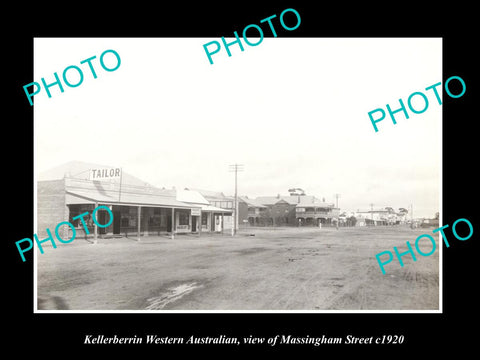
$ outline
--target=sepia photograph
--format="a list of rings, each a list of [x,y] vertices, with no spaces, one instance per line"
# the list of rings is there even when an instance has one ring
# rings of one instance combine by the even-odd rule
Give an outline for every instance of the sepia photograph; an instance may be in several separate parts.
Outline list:
[[[442,38],[311,38],[251,37],[247,43],[244,38],[71,38],[39,37],[34,39],[34,78],[25,91],[25,107],[34,102],[34,241],[17,242],[20,258],[33,251],[34,273],[34,312],[139,312],[143,313],[208,312],[311,313],[414,312],[437,313],[442,311],[442,237],[438,230],[442,224],[442,99],[443,89]],[[458,78],[450,80],[451,92],[458,95]]]

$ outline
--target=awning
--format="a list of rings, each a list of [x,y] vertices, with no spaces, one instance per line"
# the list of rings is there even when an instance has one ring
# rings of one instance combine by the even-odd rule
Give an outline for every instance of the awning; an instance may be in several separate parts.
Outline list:
[[[155,195],[153,194],[143,194],[121,193],[119,197],[118,191],[116,194],[102,192],[91,189],[79,189],[71,190],[67,189],[66,194],[66,205],[88,203],[95,203],[132,206],[148,206],[155,207],[178,208],[201,208],[197,205],[188,204],[178,201],[172,197]]]
[[[223,213],[229,213],[229,214],[233,213],[233,210],[226,209],[220,208],[210,205],[203,205],[202,203],[201,207],[202,211],[214,212]]]

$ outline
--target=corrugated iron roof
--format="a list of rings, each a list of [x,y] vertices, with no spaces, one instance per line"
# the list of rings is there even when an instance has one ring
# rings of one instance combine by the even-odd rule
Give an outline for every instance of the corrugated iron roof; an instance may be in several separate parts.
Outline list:
[[[260,196],[262,197],[257,197],[255,200],[259,203],[263,205],[273,205],[283,200],[282,198],[284,197],[280,196],[282,197],[272,196]]]
[[[227,209],[220,208],[210,205],[201,205],[202,212],[203,211],[219,212],[224,213],[231,213],[234,211]]]
[[[83,180],[89,180],[90,169],[103,168],[111,168],[114,166],[107,166],[79,161],[71,161],[42,172],[37,175],[37,181],[55,180],[62,179],[65,177]],[[146,182],[126,172],[122,168],[122,181],[123,185],[144,186],[153,186]],[[109,182],[119,183],[120,179],[113,179],[107,181]]]
[[[200,192],[192,190],[177,190],[176,193],[176,199],[179,201],[183,202],[199,204],[208,205],[209,203],[200,193]]]
[[[185,190],[196,191],[198,192],[208,200],[221,200],[230,199],[230,198],[224,195],[223,192],[214,191],[201,189],[193,188],[185,188]]]
[[[66,190],[67,195],[71,195],[66,197],[67,204],[76,204],[80,203],[79,198],[89,201],[87,203],[96,202],[106,204],[146,205],[161,207],[195,208],[199,208],[199,205],[189,204],[178,201],[174,198],[170,197],[152,194],[132,193],[121,193],[119,197],[119,192],[109,192],[107,191],[101,192],[95,189],[67,189]]]
[[[246,197],[240,196],[239,199],[244,202],[250,207],[266,208],[266,206],[265,206],[259,202],[254,199],[250,199]]]

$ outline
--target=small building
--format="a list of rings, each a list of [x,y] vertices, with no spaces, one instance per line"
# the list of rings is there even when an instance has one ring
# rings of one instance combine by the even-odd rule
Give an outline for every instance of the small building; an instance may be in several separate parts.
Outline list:
[[[433,227],[438,228],[439,226],[439,218],[435,217],[437,218],[422,218],[421,220],[420,227]]]
[[[223,192],[219,192],[208,190],[201,189],[185,188],[185,190],[195,191],[199,193],[210,205],[216,208],[220,208],[224,210],[228,210],[228,212],[224,212],[222,216],[218,213],[214,213],[213,216],[212,223],[217,224],[218,229],[218,224],[223,223],[223,230],[231,230],[233,227],[234,199],[235,198],[224,195]],[[211,220],[207,220],[207,213],[202,216],[202,229],[210,226],[206,224]]]
[[[395,225],[404,224],[406,220],[406,213],[401,211],[397,212],[391,207],[385,207],[383,208],[374,209],[366,210],[359,211],[358,209],[355,213],[355,217],[357,218],[357,226],[378,226]]]
[[[177,200],[190,205],[200,207],[200,211],[191,214],[190,224],[190,228],[186,228],[188,232],[190,230],[193,232],[222,232],[225,230],[231,230],[232,222],[230,221],[225,221],[226,217],[231,218],[232,214],[232,209],[224,209],[210,204],[210,202],[198,191],[188,189],[183,190],[177,190]]]

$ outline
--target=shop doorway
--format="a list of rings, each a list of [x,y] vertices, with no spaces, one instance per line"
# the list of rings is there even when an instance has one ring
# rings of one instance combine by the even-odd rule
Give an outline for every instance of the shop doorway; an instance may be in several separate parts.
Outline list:
[[[119,211],[113,211],[114,216],[113,223],[113,234],[116,235],[120,234],[121,218],[121,212]]]
[[[197,232],[197,216],[192,216],[192,232]]]
[[[172,232],[172,218],[171,216],[167,216],[166,218],[167,222],[166,220],[167,224],[167,232]]]

